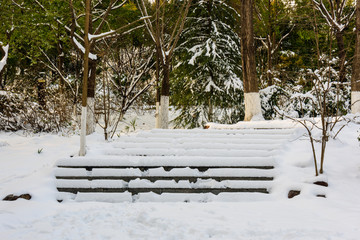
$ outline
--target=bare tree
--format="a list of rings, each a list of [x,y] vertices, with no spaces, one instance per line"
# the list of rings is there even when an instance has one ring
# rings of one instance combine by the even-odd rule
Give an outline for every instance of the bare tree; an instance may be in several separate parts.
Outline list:
[[[104,58],[103,85],[102,108],[104,115],[104,124],[100,124],[104,130],[105,140],[109,137],[113,137],[117,130],[118,124],[122,121],[127,110],[134,104],[137,99],[151,87],[153,86],[156,80],[155,77],[151,77],[151,69],[155,64],[153,60],[154,53],[152,48],[128,46],[122,47],[112,45],[108,45],[109,49],[114,49]]]
[[[347,13],[345,10],[346,6],[350,4],[350,0],[327,0],[328,4],[326,4],[321,0],[312,0],[313,3],[316,9],[320,12],[322,16],[325,20],[328,26],[332,28],[333,32],[334,32],[337,43],[338,49],[338,56],[340,61],[339,78],[339,82],[346,82],[346,71],[345,67],[346,59],[346,50],[344,40],[344,32],[349,25],[355,13],[354,9]]]
[[[258,83],[256,75],[255,52],[254,40],[253,21],[253,12],[254,0],[241,0],[241,44],[242,59],[243,77],[244,90],[245,110],[245,121],[249,121],[256,116],[262,118],[259,92],[258,87]]]
[[[295,25],[288,24],[290,28],[286,32],[279,36],[275,29],[277,24],[281,21],[283,21],[285,17],[288,17],[291,10],[290,7],[286,7],[282,1],[278,2],[278,0],[273,1],[271,0],[261,1],[261,5],[256,7],[255,9],[257,17],[265,31],[263,35],[258,38],[261,42],[267,53],[267,57],[266,76],[267,80],[265,85],[270,86],[274,84],[274,71],[273,73],[274,58],[282,43],[291,33]]]
[[[160,0],[156,0],[156,18],[155,23],[148,19],[144,19],[144,22],[153,42],[156,46],[157,54],[156,61],[157,59],[157,75],[160,79],[160,67],[162,71],[160,106],[159,118],[161,128],[167,129],[169,124],[169,119],[168,115],[169,111],[170,79],[170,70],[173,54],[184,27],[185,22],[192,0],[184,0],[180,7],[175,24],[168,35],[164,30],[166,27],[165,11],[167,0],[160,2]],[[143,0],[138,0],[138,6],[143,16],[148,16],[148,11]],[[160,17],[160,13],[162,13],[161,20]]]
[[[319,68],[313,72],[310,69],[312,89],[306,96],[307,100],[311,101],[315,111],[319,113],[319,118],[312,118],[296,119],[286,115],[287,114],[279,114],[299,123],[306,129],[310,142],[313,156],[315,171],[315,175],[317,176],[324,173],[324,167],[325,155],[327,144],[330,138],[335,139],[340,132],[346,125],[350,121],[341,115],[338,107],[341,100],[339,85],[338,78],[339,80],[339,74],[337,74],[331,66],[332,50],[332,31],[330,31],[329,36],[329,56],[322,55],[326,57],[321,58],[318,40],[316,43],[317,52],[320,59],[318,59],[319,64]],[[320,159],[317,154],[315,143],[320,143]],[[318,38],[318,31],[316,26],[314,26],[314,32],[317,40]],[[336,95],[334,99],[332,99],[332,95]],[[337,125],[342,125],[338,128],[336,128]],[[331,100],[333,102],[331,107]]]

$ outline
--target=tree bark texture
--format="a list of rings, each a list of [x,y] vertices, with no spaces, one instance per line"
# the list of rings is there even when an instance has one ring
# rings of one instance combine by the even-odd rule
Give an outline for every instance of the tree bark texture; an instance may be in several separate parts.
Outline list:
[[[351,109],[353,114],[360,113],[360,0],[358,0],[356,4],[356,42],[354,58],[353,63],[353,68],[351,82],[351,104],[352,102]]]
[[[241,0],[241,37],[242,65],[243,71],[244,91],[245,93],[254,92],[258,92],[258,85],[256,77],[255,52],[254,40],[253,21],[253,0]]]

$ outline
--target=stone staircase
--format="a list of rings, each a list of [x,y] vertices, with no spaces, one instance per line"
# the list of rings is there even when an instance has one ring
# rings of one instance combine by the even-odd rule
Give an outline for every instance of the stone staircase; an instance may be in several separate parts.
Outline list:
[[[267,200],[271,194],[272,181],[276,175],[276,157],[279,149],[294,131],[292,128],[272,129],[234,129],[159,130],[145,131],[129,137],[122,137],[114,143],[109,143],[107,148],[103,150],[102,154],[89,154],[85,157],[76,157],[58,160],[55,170],[56,186],[59,192],[58,201],[73,199],[77,201],[96,201],[119,202],[126,201],[130,202],[145,201],[242,201]]]

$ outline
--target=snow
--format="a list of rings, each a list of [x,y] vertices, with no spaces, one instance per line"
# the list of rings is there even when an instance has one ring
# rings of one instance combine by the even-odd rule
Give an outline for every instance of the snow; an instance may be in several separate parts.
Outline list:
[[[290,140],[286,141],[276,159],[275,178],[273,182],[270,195],[263,198],[264,194],[235,193],[207,194],[168,194],[140,193],[139,202],[127,192],[107,195],[88,193],[77,194],[76,201],[57,203],[56,198],[58,193],[55,188],[54,167],[56,161],[61,158],[71,160],[69,156],[77,153],[79,149],[79,136],[66,136],[47,134],[33,135],[21,132],[11,133],[0,132],[0,199],[9,194],[17,194],[29,193],[33,196],[30,202],[22,199],[12,202],[0,201],[0,239],[36,239],[40,240],[89,239],[180,239],[225,239],[280,240],[284,239],[307,240],[357,240],[360,233],[360,148],[358,139],[360,124],[350,123],[342,131],[336,140],[329,140],[325,162],[325,175],[315,178],[309,140],[303,136],[304,130],[299,128]],[[104,149],[111,149],[113,144],[120,144],[127,139],[135,140],[136,133],[129,137],[122,136],[112,142],[105,142],[101,134],[95,133],[87,137],[88,153],[95,158],[103,153]],[[246,127],[262,126],[291,127],[290,121],[246,122]],[[301,190],[301,194],[291,199],[286,198],[289,190]],[[316,180],[327,180],[329,184],[327,188],[311,184]],[[162,173],[163,169],[151,169],[150,174]],[[114,198],[124,200],[120,203],[111,203]],[[93,202],[81,202],[88,198],[93,198]],[[209,181],[201,184],[221,184]],[[212,157],[213,161],[219,161],[219,157]],[[315,196],[324,193],[326,198]],[[173,155],[168,162],[173,158],[182,158]],[[161,157],[154,157],[154,160],[161,160]],[[204,162],[206,157],[198,158]],[[101,183],[94,181],[93,186]],[[184,186],[192,183],[183,182]],[[79,161],[81,157],[73,157]],[[185,202],[177,202],[181,198]],[[38,149],[43,149],[39,155]],[[126,160],[120,157],[121,162]],[[172,175],[177,172],[168,172]]]
[[[73,37],[73,40],[76,45],[82,52],[83,53],[85,54],[85,49],[83,45],[79,42],[77,41],[75,37]],[[97,56],[94,54],[89,52],[89,58],[93,60],[97,60]]]
[[[110,31],[95,35],[91,34],[88,34],[89,41],[90,41],[94,38],[99,39],[112,34],[116,32],[114,30],[110,30]]]

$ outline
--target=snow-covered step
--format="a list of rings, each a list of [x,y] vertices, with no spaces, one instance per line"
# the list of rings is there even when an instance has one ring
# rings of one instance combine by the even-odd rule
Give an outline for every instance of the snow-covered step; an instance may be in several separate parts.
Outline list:
[[[192,130],[156,130],[141,132],[136,135],[121,138],[104,149],[86,157],[76,157],[57,160],[55,171],[56,185],[63,199],[69,198],[78,201],[107,201],[111,202],[126,201],[132,202],[147,201],[231,201],[268,199],[272,185],[272,181],[276,175],[276,157],[283,142],[289,138],[294,130],[290,128],[282,129],[264,128],[266,129],[244,128],[245,129],[209,130],[198,129]]]
[[[139,143],[151,144],[156,145],[157,143],[164,144],[185,144],[183,143],[189,144],[193,143],[202,144],[236,144],[249,146],[250,145],[260,145],[277,144],[279,145],[283,143],[285,139],[281,138],[281,139],[268,138],[262,139],[261,138],[251,139],[245,137],[237,138],[229,138],[231,139],[225,137],[221,138],[217,137],[217,138],[212,137],[212,138],[201,136],[197,136],[196,138],[192,137],[175,138],[167,137],[160,138],[152,137],[147,137],[141,138],[143,137],[129,136],[123,136],[117,140],[114,144],[115,147],[123,143]]]
[[[253,192],[268,193],[271,185],[268,181],[241,181],[235,180],[217,181],[212,179],[208,180],[199,180],[193,183],[189,181],[181,181],[177,182],[173,180],[161,180],[153,182],[142,179],[136,179],[128,182],[121,180],[95,180],[91,181],[87,180],[68,180],[58,179],[56,182],[56,186],[59,192],[68,192],[72,193],[85,192],[117,192],[119,193],[128,191],[134,194],[148,192],[152,192],[160,194],[163,193],[205,193],[210,192],[216,194],[223,192]]]
[[[153,176],[141,176],[141,179],[146,180],[153,182],[165,180],[173,180],[177,182],[182,181],[188,181],[193,183],[199,180],[211,180],[220,181],[233,180],[240,181],[238,180],[255,181],[269,181],[273,180],[273,177],[255,176],[211,176],[213,177],[207,176]],[[135,180],[140,177],[134,176],[111,176],[113,175],[105,176],[88,176],[56,176],[57,179],[69,179],[71,180],[84,179],[92,181],[93,180],[122,180],[127,182],[133,180]]]
[[[230,149],[245,150],[274,150],[279,148],[282,145],[278,143],[273,143],[270,141],[266,144],[261,144],[237,143],[227,142],[229,143],[197,142],[193,142],[189,141],[184,143],[168,142],[155,142],[157,143],[149,142],[144,142],[140,143],[134,142],[119,142],[112,145],[116,148],[129,149],[140,149],[138,148],[147,149],[169,149],[167,148],[174,149],[190,150],[199,149],[225,149],[232,150]]]
[[[164,135],[168,135],[170,134],[174,136],[191,135],[204,135],[202,136],[211,135],[218,135],[216,136],[224,135],[228,136],[233,135],[242,135],[249,134],[253,135],[260,134],[265,134],[276,135],[280,134],[285,135],[291,134],[294,132],[294,128],[280,128],[276,129],[268,128],[269,129],[261,128],[245,128],[241,129],[174,129],[170,130],[166,129],[155,129],[148,131],[143,131],[138,134],[138,136],[158,135],[159,136]]]
[[[141,169],[137,168],[116,169],[110,168],[95,168],[90,171],[86,170],[86,168],[59,168],[55,169],[55,176],[58,178],[74,177],[85,178],[126,177],[132,177],[136,178],[140,177],[144,178],[149,177],[197,177],[202,178],[231,177],[267,177],[269,178],[275,175],[275,169],[241,169],[231,168],[229,169],[225,168],[209,169],[203,172],[197,169],[193,169],[188,167],[184,168],[177,168],[167,171],[162,167],[150,169],[143,171]]]
[[[110,149],[105,152],[106,155],[111,155],[142,156],[213,156],[234,157],[238,156],[245,157],[257,156],[262,157],[266,157],[275,155],[277,153],[274,153],[275,149],[267,150],[253,149],[247,150],[249,149],[204,149],[193,149],[171,148],[156,149],[152,148],[128,148],[124,149],[118,148],[120,149]]]
[[[240,133],[226,134],[219,134],[213,133],[204,134],[204,135],[200,133],[196,134],[190,134],[182,133],[176,134],[164,132],[165,133],[157,133],[155,134],[151,132],[140,132],[142,133],[138,133],[137,137],[146,138],[172,138],[176,139],[181,138],[187,138],[191,137],[193,139],[206,137],[209,138],[217,138],[238,139],[244,138],[249,139],[287,139],[289,135],[288,133],[284,133],[270,134],[272,133],[264,134],[250,134],[252,133],[244,134]]]
[[[182,167],[205,168],[273,168],[275,161],[273,156],[261,157],[226,157],[218,156],[220,157],[208,156],[102,156],[97,157],[78,157],[61,159],[57,161],[56,165],[57,167],[70,168],[82,167],[93,168],[129,168],[133,167],[144,168],[152,168],[165,167],[169,169]]]
[[[260,193],[232,192],[225,192],[217,194],[209,193],[167,193],[157,194],[152,192],[148,193],[141,193],[134,195],[127,191],[122,193],[95,193],[81,192],[77,194],[67,195],[67,199],[73,199],[78,202],[91,201],[96,201],[113,203],[126,202],[241,202],[266,201],[271,197],[267,194]]]
[[[197,194],[191,193],[167,193],[157,194],[152,192],[150,193],[140,193],[132,197],[134,202],[244,202],[263,201],[267,201],[272,197],[267,194],[255,192],[222,192],[218,194],[208,193],[195,193]]]

